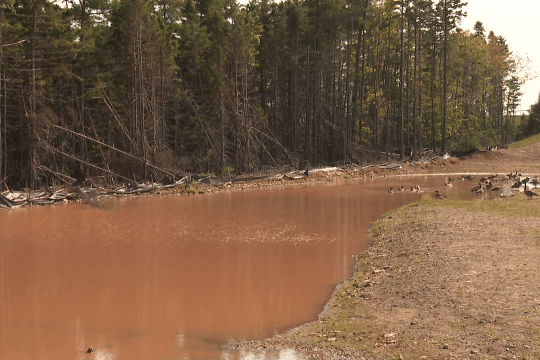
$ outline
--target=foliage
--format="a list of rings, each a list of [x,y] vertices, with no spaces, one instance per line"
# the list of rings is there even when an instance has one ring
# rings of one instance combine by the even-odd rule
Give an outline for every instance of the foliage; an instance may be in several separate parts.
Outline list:
[[[410,148],[415,157],[427,146],[438,152],[452,144],[454,151],[506,144],[523,135],[540,131],[540,107],[533,108],[527,122],[516,120],[515,111],[521,95],[526,60],[513,57],[504,38],[486,30],[478,21],[472,34],[459,28],[463,3],[459,0],[413,0],[396,2],[389,0],[288,0],[278,3],[267,0],[253,0],[245,6],[233,0],[105,0],[54,2],[44,0],[15,0],[0,11],[2,52],[0,63],[2,76],[0,110],[0,180],[13,189],[27,185],[32,188],[103,176],[143,180],[187,172],[246,173],[272,166],[332,163],[346,161],[375,161]],[[131,161],[122,165],[115,154],[129,154]]]

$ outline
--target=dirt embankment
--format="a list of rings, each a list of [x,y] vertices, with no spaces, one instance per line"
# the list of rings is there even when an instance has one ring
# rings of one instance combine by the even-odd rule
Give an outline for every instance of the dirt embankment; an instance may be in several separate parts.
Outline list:
[[[319,320],[268,339],[239,344],[252,349],[270,349],[293,348],[322,359],[540,359],[540,199],[530,200],[522,193],[512,197],[488,201],[427,200],[390,212],[371,226],[373,240],[370,247],[358,256],[354,277],[338,287]],[[529,174],[538,174],[540,167],[540,142],[524,148],[477,154],[459,162],[443,164],[445,171],[493,173],[503,174],[516,171]]]

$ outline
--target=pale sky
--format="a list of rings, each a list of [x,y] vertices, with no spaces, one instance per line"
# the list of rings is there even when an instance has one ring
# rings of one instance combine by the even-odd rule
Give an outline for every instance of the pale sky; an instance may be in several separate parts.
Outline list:
[[[531,60],[530,65],[534,73],[539,75],[537,79],[527,82],[522,89],[521,111],[527,111],[531,105],[537,102],[540,89],[540,0],[462,0],[469,3],[463,9],[467,13],[467,17],[463,19],[461,26],[464,30],[471,30],[477,21],[482,21],[487,35],[490,31],[494,31],[495,35],[504,37],[512,52],[523,56],[527,55]]]

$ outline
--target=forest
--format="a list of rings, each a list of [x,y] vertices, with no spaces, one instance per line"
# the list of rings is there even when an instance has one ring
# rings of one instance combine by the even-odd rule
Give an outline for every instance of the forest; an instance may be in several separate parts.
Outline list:
[[[4,0],[0,3],[0,189],[33,189],[70,184],[156,180],[188,173],[239,175],[285,167],[302,168],[333,164],[361,164],[392,159],[418,159],[429,150],[433,155],[502,146],[532,131],[540,132],[539,108],[534,121],[516,113],[527,72],[527,60],[511,53],[504,37],[487,31],[479,20],[471,32],[459,28],[465,3],[460,0],[288,0],[277,3],[267,0],[254,0],[244,5],[232,0]]]

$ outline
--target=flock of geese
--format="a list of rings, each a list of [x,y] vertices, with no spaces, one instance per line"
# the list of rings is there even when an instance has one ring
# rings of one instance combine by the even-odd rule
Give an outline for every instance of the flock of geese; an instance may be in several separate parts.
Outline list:
[[[503,189],[495,184],[500,180],[504,182],[515,181],[511,186],[512,189],[521,191],[522,188],[524,193],[529,199],[539,195],[530,189],[540,186],[540,178],[534,178],[524,177],[516,171],[515,173],[511,173],[501,177],[497,174],[482,177],[478,182],[471,190],[477,194],[482,194],[487,191],[490,191],[495,194]],[[454,178],[448,177],[445,183],[445,187],[449,188],[453,187],[453,182],[458,181],[473,181],[474,177],[471,175],[467,175]],[[421,193],[420,186],[411,186],[409,191]],[[442,199],[445,197],[436,189],[434,196],[437,199]],[[399,191],[405,191],[404,186],[402,186],[396,190]],[[387,193],[392,193],[395,191],[391,186]]]

